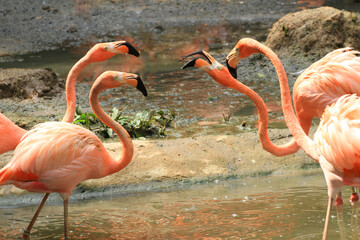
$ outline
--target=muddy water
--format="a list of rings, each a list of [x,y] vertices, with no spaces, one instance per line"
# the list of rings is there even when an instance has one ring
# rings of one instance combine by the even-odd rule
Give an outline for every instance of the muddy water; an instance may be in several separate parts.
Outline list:
[[[131,56],[117,56],[106,62],[92,64],[84,69],[79,76],[80,87],[77,91],[80,105],[86,110],[90,111],[87,96],[93,80],[105,70],[115,70],[140,73],[148,89],[149,95],[146,99],[132,89],[122,88],[107,91],[103,96],[101,101],[105,110],[109,111],[114,107],[122,108],[127,106],[126,113],[133,114],[144,109],[159,109],[171,111],[175,111],[178,116],[173,128],[168,132],[169,136],[179,137],[200,134],[215,134],[221,132],[236,133],[247,129],[256,127],[256,110],[250,100],[242,94],[230,89],[221,86],[215,82],[205,73],[199,69],[192,69],[180,70],[186,61],[182,61],[181,57],[187,54],[200,49],[209,50],[222,64],[226,55],[241,36],[250,36],[255,35],[259,38],[265,39],[266,30],[259,26],[247,29],[239,35],[229,34],[234,31],[233,26],[220,25],[215,27],[197,26],[192,28],[193,31],[200,31],[202,37],[196,37],[189,32],[169,32],[160,39],[153,35],[143,34],[135,44],[141,51],[142,56],[138,58]],[[60,51],[46,52],[18,57],[18,62],[3,63],[2,67],[23,67],[27,68],[50,67],[64,79],[72,65],[88,50],[89,46],[82,47]],[[249,71],[244,67],[241,74],[245,79],[245,84],[253,86],[256,91],[261,92],[271,111],[270,116],[273,124],[279,123],[283,126],[278,96],[276,84],[268,85],[269,74],[261,68],[249,75]],[[8,102],[0,103],[2,111],[32,111],[36,114],[51,115],[62,115],[65,108],[64,100],[59,101],[63,108],[58,108],[59,100],[54,98],[53,100],[48,100],[48,113],[43,108],[44,104],[31,102],[12,105]],[[224,122],[224,116],[231,116],[231,122]],[[57,107],[52,106],[52,101]],[[247,60],[246,66],[250,64]],[[229,45],[228,42],[235,42]]]
[[[320,239],[323,226],[326,206],[326,191],[324,179],[322,175],[312,176],[276,176],[256,178],[249,178],[225,181],[217,181],[208,184],[194,185],[171,191],[141,193],[131,196],[114,198],[86,200],[81,202],[71,201],[70,206],[70,234],[72,239]],[[334,209],[331,218],[329,239],[356,239],[360,238],[359,231],[358,218],[348,201],[349,193],[346,189],[344,193],[344,205],[339,216]],[[63,237],[62,208],[60,198],[57,203],[46,205],[33,231],[33,239],[54,239]],[[16,208],[3,206],[0,210],[0,238],[7,239],[13,239],[19,236],[22,227],[26,226],[36,208],[35,206],[21,207]]]

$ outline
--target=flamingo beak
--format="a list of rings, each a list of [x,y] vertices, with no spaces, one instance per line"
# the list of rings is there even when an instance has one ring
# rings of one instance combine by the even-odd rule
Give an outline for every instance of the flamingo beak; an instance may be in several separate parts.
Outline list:
[[[197,54],[204,56],[207,61],[211,66],[212,62],[208,55],[206,55],[203,51],[199,50],[201,51],[197,51],[187,55],[181,58],[184,59],[191,56],[195,55],[199,55]],[[194,59],[193,59],[186,63],[181,69],[185,69],[191,67],[195,67],[196,63],[197,60],[202,58],[199,57]]]
[[[137,79],[137,84],[136,88],[146,97],[148,96],[146,88],[141,78],[139,77],[141,76],[137,76],[136,81]]]
[[[194,67],[196,63],[196,60],[200,59],[198,58],[194,58],[196,59],[193,59],[187,62],[181,69],[185,69],[190,67]]]
[[[128,49],[128,54],[135,55],[133,56],[139,57],[140,55],[140,53],[136,50],[134,46],[133,46],[127,41],[125,41],[125,42],[117,44],[115,47],[115,48],[119,47],[123,45],[127,47]]]
[[[226,64],[229,71],[232,76],[236,79],[237,79],[237,69],[230,66],[228,62],[228,59],[226,59]]]

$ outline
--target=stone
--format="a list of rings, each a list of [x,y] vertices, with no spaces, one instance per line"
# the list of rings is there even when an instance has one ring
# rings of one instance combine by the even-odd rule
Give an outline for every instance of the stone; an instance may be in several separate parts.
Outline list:
[[[346,47],[351,47],[357,50],[360,49],[360,14],[346,11],[342,11],[331,7],[321,7],[316,9],[304,10],[299,12],[287,14],[275,23],[271,29],[269,34],[264,44],[282,56],[302,54],[306,56],[310,55],[319,56],[323,56],[335,49]]]
[[[11,68],[9,69],[0,69],[0,99],[5,98],[12,98],[14,97],[24,99],[36,97],[50,97],[55,94],[59,92],[64,90],[64,80],[59,80],[55,72],[50,69],[31,69]]]

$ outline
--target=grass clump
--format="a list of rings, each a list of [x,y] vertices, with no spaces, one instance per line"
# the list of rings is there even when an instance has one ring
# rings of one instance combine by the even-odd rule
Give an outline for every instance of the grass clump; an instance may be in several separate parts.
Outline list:
[[[136,113],[135,117],[132,117],[123,115],[124,108],[122,111],[114,107],[109,115],[113,120],[117,122],[125,128],[128,132],[132,138],[147,137],[157,136],[158,137],[162,137],[167,135],[166,129],[170,127],[172,122],[175,118],[176,114],[173,112],[168,111],[166,112],[161,110],[157,111],[153,110],[146,110]],[[89,129],[91,131],[95,132],[95,134],[104,138],[112,138],[115,134],[113,130],[100,121],[94,113],[83,112],[80,106],[77,106],[75,115],[74,124],[77,124]]]

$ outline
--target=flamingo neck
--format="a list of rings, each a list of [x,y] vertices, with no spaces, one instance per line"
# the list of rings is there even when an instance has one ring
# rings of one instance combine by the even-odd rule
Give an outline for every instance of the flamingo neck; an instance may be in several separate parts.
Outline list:
[[[0,143],[1,141],[0,148],[0,154],[15,149],[16,147],[19,143],[21,138],[25,135],[27,131],[21,128],[15,124],[9,119],[4,115],[0,113],[0,133],[1,131],[0,138]]]
[[[76,98],[75,85],[78,75],[82,69],[86,66],[91,63],[89,58],[85,56],[79,60],[71,69],[67,77],[66,82],[66,87],[65,91],[66,93],[67,107],[65,115],[62,120],[64,122],[72,123],[73,122],[76,109]]]
[[[93,111],[99,119],[102,122],[114,130],[119,137],[122,143],[122,154],[119,160],[115,160],[109,156],[108,162],[107,169],[105,169],[106,175],[108,175],[119,171],[126,167],[130,162],[133,156],[133,152],[134,150],[132,141],[128,133],[120,124],[116,122],[103,111],[99,103],[98,97],[101,91],[96,86],[91,89],[89,100],[90,98],[90,104]]]
[[[294,145],[296,149],[293,149],[293,141],[287,144],[281,145],[275,145],[270,139],[268,133],[268,122],[269,122],[267,109],[266,105],[260,96],[254,91],[250,88],[238,81],[234,81],[231,87],[232,88],[244,94],[252,100],[255,104],[257,108],[259,116],[258,122],[258,126],[259,130],[258,133],[260,138],[261,144],[263,149],[272,154],[276,156],[283,156],[291,154],[299,149],[296,144]]]
[[[290,131],[293,135],[297,143],[309,156],[318,161],[319,155],[317,150],[315,149],[313,140],[308,137],[300,125],[296,117],[292,104],[291,96],[287,78],[286,73],[280,60],[274,52],[269,48],[257,42],[256,47],[259,52],[267,56],[274,66],[279,80],[281,95],[282,105],[285,121]]]

